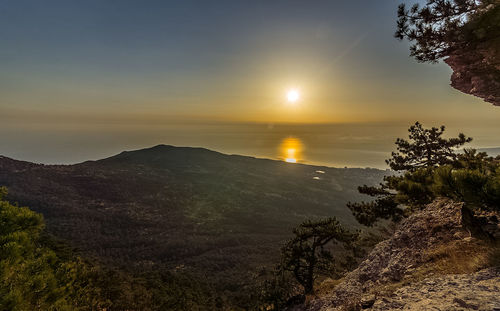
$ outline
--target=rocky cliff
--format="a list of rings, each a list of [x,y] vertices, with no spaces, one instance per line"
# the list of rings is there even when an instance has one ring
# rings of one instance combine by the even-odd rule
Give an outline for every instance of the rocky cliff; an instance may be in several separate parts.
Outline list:
[[[445,61],[453,71],[451,78],[451,86],[465,93],[479,97],[497,106],[500,106],[500,38],[482,43],[472,50],[453,54],[448,57]]]
[[[378,244],[365,260],[356,269],[345,276],[338,285],[328,289],[331,280],[327,280],[319,287],[317,297],[310,297],[304,305],[294,307],[292,310],[442,310],[500,310],[500,269],[494,267],[500,266],[500,253],[498,247],[472,237],[461,225],[461,204],[443,199],[435,201],[422,211],[414,214],[402,222],[391,238]]]
[[[486,101],[498,106],[500,105],[500,0],[494,4],[490,4],[487,8],[487,13],[480,15],[465,26],[460,37],[464,41],[457,44],[457,48],[452,51],[444,61],[450,66],[453,71],[451,78],[451,86],[465,93],[479,97]]]

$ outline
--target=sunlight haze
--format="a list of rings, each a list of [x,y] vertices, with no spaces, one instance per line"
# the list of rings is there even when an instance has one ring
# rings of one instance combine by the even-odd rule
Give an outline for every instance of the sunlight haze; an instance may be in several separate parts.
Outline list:
[[[218,1],[214,3],[190,1],[150,1],[145,6],[133,1],[73,1],[51,0],[51,7],[42,2],[8,0],[0,3],[0,33],[4,47],[0,52],[0,130],[10,135],[2,137],[2,153],[33,161],[69,163],[111,154],[128,148],[161,143],[187,145],[192,143],[224,152],[245,152],[242,148],[224,144],[224,131],[214,131],[210,139],[201,141],[186,133],[173,139],[174,134],[160,133],[179,123],[194,130],[210,124],[224,128],[226,124],[261,124],[264,129],[269,125],[292,124],[303,130],[283,134],[282,140],[291,135],[308,136],[307,124],[352,125],[362,131],[374,124],[391,128],[396,124],[402,129],[418,120],[429,125],[464,125],[475,130],[467,132],[479,147],[495,147],[500,145],[497,133],[486,130],[500,121],[500,110],[471,96],[463,94],[449,86],[450,69],[444,64],[420,64],[408,56],[408,44],[394,39],[396,3],[392,1],[318,1],[313,4],[302,1]],[[52,152],[33,148],[31,134],[40,136],[36,141],[51,147]],[[363,163],[336,160],[337,154],[331,154],[329,164],[359,165]],[[250,148],[246,154],[274,158],[280,156],[270,152],[262,153]],[[387,133],[387,141],[393,141],[400,132]],[[253,140],[259,140],[260,133],[245,133]],[[63,137],[68,131],[75,134],[70,142]],[[318,135],[352,135],[327,131]],[[85,154],[77,150],[83,145],[87,146]],[[98,147],[101,143],[110,147],[105,150]],[[117,140],[127,142],[119,146],[114,144]],[[96,139],[93,132],[98,129],[100,133]]]

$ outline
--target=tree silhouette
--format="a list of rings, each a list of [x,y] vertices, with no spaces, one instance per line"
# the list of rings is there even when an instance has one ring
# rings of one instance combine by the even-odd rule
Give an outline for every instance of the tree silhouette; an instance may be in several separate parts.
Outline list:
[[[500,59],[500,1],[496,0],[428,0],[424,6],[417,4],[408,9],[404,3],[399,6],[398,13],[397,30],[394,36],[401,40],[406,39],[411,42],[410,53],[418,62],[426,62],[435,63],[442,58],[452,69],[451,86],[458,90],[481,98],[496,105],[500,105],[500,70],[498,66]]]
[[[494,5],[495,0],[428,0],[425,6],[420,6],[417,2],[409,10],[404,3],[400,4],[398,8],[398,13],[397,30],[394,36],[400,40],[407,39],[413,43],[410,48],[411,56],[415,57],[419,62],[435,62],[441,58],[449,55],[452,50],[464,48],[467,43],[463,35],[462,30],[463,26],[468,22],[476,15],[491,9],[490,5]]]
[[[334,262],[334,258],[331,252],[331,245],[341,243],[345,249],[354,250],[352,243],[356,240],[358,234],[349,232],[334,217],[315,221],[309,220],[304,222],[292,231],[296,236],[285,244],[282,250],[282,256],[281,269],[292,272],[296,280],[304,289],[304,294],[310,294],[314,288],[314,282],[317,277],[322,274],[327,274],[331,272]]]
[[[347,205],[357,220],[363,225],[372,226],[378,219],[390,219],[396,222],[415,209],[421,208],[432,201],[437,195],[432,187],[434,175],[434,168],[455,163],[458,158],[457,149],[473,139],[461,133],[455,138],[442,138],[445,129],[444,125],[439,128],[433,127],[429,129],[424,128],[418,121],[409,128],[409,141],[401,138],[396,139],[397,149],[386,162],[393,170],[402,174],[384,177],[384,181],[377,187],[363,185],[357,188],[359,192],[375,198],[372,202],[349,202]]]
[[[409,128],[409,140],[398,138],[395,143],[397,146],[397,151],[391,153],[392,157],[385,162],[395,171],[414,171],[423,167],[433,167],[453,163],[457,158],[456,150],[463,145],[472,141],[472,138],[466,136],[461,132],[457,138],[444,139],[442,136],[445,130],[445,125],[439,128],[433,127],[429,129],[425,129],[418,121]]]

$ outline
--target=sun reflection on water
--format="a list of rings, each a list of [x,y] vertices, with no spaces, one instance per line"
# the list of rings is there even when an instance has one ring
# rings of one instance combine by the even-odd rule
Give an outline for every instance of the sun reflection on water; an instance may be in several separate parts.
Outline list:
[[[297,138],[293,137],[287,137],[281,142],[280,147],[280,158],[289,163],[296,163],[302,161],[302,155],[303,145],[301,141]]]

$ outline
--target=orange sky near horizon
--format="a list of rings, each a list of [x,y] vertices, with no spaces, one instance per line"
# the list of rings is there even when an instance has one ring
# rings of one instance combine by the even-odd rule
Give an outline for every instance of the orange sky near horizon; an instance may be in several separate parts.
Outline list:
[[[282,139],[293,136],[303,140],[310,159],[317,159],[310,153],[326,144],[345,144],[339,137],[370,137],[372,126],[386,130],[382,135],[385,146],[417,120],[428,126],[446,125],[473,135],[478,146],[499,146],[500,108],[455,90],[449,85],[451,70],[446,64],[422,64],[409,57],[409,43],[395,40],[397,1],[310,1],[292,0],[260,1],[152,1],[147,4],[135,1],[73,1],[53,0],[46,2],[28,0],[0,2],[0,35],[3,47],[0,52],[0,130],[6,134],[0,141],[0,154],[11,154],[35,160],[68,162],[157,143],[195,144],[226,152],[237,152],[258,155],[260,141],[268,141],[264,155],[273,156]],[[60,151],[82,145],[89,150],[63,158]],[[287,92],[293,88],[300,90],[300,99],[292,104],[287,101]],[[55,152],[49,155],[29,144],[51,145]],[[379,140],[361,139],[353,150]],[[255,143],[255,149],[243,147],[239,140]],[[335,137],[318,142],[314,136],[329,136]],[[233,141],[227,143],[225,135],[234,135]],[[273,132],[278,125],[282,130]]]

